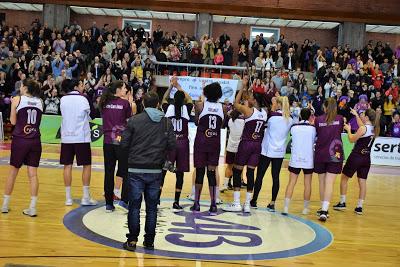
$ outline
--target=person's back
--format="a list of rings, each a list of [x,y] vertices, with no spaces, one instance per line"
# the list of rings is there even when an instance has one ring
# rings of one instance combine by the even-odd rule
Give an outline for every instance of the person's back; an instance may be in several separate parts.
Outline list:
[[[297,124],[293,125],[290,132],[292,137],[291,148],[291,156],[289,164],[290,167],[306,169],[313,169],[314,165],[314,147],[316,136],[316,132],[315,127],[307,121],[303,120]]]

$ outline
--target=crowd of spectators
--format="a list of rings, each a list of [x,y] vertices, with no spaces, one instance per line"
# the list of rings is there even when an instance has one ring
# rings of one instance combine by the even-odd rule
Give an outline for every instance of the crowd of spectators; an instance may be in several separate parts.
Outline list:
[[[169,74],[180,69],[158,66],[156,62],[173,62],[246,67],[235,76],[241,79],[249,89],[265,93],[267,100],[278,94],[288,96],[291,104],[292,116],[298,119],[300,107],[311,107],[317,116],[322,113],[321,107],[324,100],[329,97],[336,97],[338,103],[339,111],[351,123],[350,107],[362,111],[369,107],[381,110],[381,135],[400,137],[399,107],[400,45],[394,50],[386,43],[370,41],[362,50],[353,50],[348,46],[319,47],[317,40],[306,40],[301,45],[286,40],[284,35],[280,35],[278,41],[273,38],[265,39],[261,33],[251,42],[244,33],[238,43],[233,45],[229,34],[225,32],[217,38],[206,35],[197,40],[187,34],[165,31],[159,24],[151,35],[142,28],[134,29],[129,26],[123,29],[111,29],[107,23],[100,28],[95,21],[89,29],[84,29],[75,21],[61,30],[51,29],[36,19],[29,30],[15,26],[10,26],[0,23],[0,109],[4,119],[8,118],[11,97],[17,94],[22,81],[28,77],[35,79],[42,86],[45,114],[59,114],[59,103],[63,93],[60,86],[64,79],[80,79],[86,87],[86,92],[96,107],[102,91],[113,81],[120,80],[125,82],[130,90],[130,100],[136,102],[140,113],[141,100],[143,93],[149,90],[157,90],[153,85],[153,76],[156,70]],[[188,75],[199,75],[199,71],[194,71]]]

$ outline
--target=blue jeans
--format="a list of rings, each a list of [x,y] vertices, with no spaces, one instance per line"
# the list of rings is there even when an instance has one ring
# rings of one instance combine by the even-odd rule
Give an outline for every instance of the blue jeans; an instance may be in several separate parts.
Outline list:
[[[128,173],[129,191],[129,201],[128,224],[129,232],[126,236],[129,242],[133,241],[137,242],[140,231],[140,212],[142,200],[142,195],[144,195],[146,210],[145,235],[144,239],[147,244],[153,244],[155,236],[155,231],[157,220],[157,207],[162,176],[161,173],[152,174],[154,173]]]

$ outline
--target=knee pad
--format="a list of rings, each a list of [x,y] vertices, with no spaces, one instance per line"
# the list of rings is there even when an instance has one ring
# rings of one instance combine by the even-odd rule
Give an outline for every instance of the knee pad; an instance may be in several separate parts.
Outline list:
[[[238,168],[233,167],[233,187],[240,188],[241,186],[241,178],[242,170],[236,169]]]
[[[248,191],[253,191],[254,187],[254,171],[256,170],[249,168],[248,167],[246,172],[247,182],[247,187]]]
[[[198,184],[203,184],[205,172],[205,167],[200,167],[202,168],[196,168],[196,176],[195,183]]]
[[[207,174],[209,185],[210,186],[216,186],[216,171],[214,170],[207,170]]]
[[[182,172],[176,172],[176,189],[182,189],[183,185],[183,181],[184,173]]]

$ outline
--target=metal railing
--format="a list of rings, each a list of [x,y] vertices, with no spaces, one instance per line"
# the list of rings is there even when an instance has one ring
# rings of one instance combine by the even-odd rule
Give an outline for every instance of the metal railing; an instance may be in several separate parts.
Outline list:
[[[3,121],[2,112],[0,112],[0,141],[4,141],[4,132]]]

